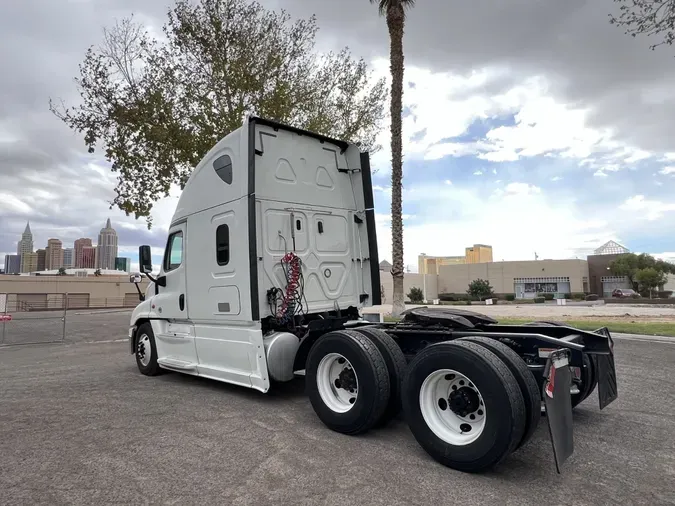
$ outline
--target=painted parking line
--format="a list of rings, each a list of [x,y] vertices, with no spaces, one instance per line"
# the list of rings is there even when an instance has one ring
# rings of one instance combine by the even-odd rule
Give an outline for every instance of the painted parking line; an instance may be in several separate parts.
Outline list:
[[[100,344],[113,343],[124,342],[128,342],[128,338],[123,338],[125,339],[108,340],[92,341],[85,341],[82,343],[87,344]]]

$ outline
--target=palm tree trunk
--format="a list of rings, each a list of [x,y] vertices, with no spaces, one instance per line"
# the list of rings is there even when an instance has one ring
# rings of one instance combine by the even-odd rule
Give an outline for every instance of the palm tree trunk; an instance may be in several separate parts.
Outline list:
[[[392,248],[393,303],[392,316],[398,316],[405,310],[404,287],[402,201],[402,103],[404,68],[403,43],[404,21],[404,10],[400,2],[394,2],[387,10],[386,19],[390,37],[390,69],[392,81],[390,113],[391,119],[391,141],[392,163],[391,183],[392,187],[391,214]]]

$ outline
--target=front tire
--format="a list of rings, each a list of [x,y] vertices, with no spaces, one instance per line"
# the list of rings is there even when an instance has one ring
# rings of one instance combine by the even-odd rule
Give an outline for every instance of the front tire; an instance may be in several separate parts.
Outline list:
[[[495,466],[504,459],[522,438],[525,427],[526,413],[523,396],[515,378],[506,365],[491,351],[474,343],[458,341],[433,344],[422,350],[409,364],[403,387],[403,407],[409,427],[418,442],[428,454],[445,466],[465,472],[480,472]]]
[[[306,377],[308,396],[315,412],[321,421],[332,430],[349,435],[364,433],[374,426],[382,417],[387,407],[390,396],[390,384],[387,366],[381,353],[372,341],[359,333],[351,330],[340,330],[327,333],[319,338],[310,350],[306,366]]]
[[[162,371],[157,362],[157,351],[154,334],[150,323],[146,322],[139,327],[136,334],[135,345],[135,356],[137,365],[139,370],[143,375],[150,376],[155,376],[161,373]]]

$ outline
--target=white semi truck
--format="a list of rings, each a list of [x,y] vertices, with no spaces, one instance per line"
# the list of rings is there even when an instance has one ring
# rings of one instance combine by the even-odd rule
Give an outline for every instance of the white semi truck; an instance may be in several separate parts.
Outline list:
[[[373,323],[361,317],[363,307],[380,304],[380,282],[369,156],[355,145],[254,116],[216,144],[193,171],[181,195],[170,226],[162,266],[154,277],[149,245],[139,247],[140,270],[152,280],[131,317],[129,333],[131,351],[142,374],[151,376],[167,370],[200,376],[266,392],[276,383],[289,381],[304,373],[309,401],[320,420],[330,429],[346,434],[358,434],[383,425],[403,411],[407,423],[420,445],[441,464],[470,473],[489,469],[529,441],[545,410],[557,470],[573,451],[572,408],[597,389],[601,410],[618,396],[612,340],[606,328],[588,332],[545,321],[518,326],[501,325],[484,315],[452,308],[420,308],[408,310],[399,323]]]

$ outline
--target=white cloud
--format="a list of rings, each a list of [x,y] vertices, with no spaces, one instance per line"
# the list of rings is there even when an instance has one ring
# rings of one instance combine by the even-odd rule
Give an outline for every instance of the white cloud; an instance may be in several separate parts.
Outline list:
[[[609,239],[619,239],[604,216],[588,215],[575,207],[574,203],[557,199],[537,186],[523,182],[514,182],[486,196],[481,188],[471,189],[455,186],[434,187],[432,183],[404,191],[404,202],[416,206],[415,220],[406,220],[404,224],[404,262],[412,268],[417,264],[417,256],[423,252],[432,255],[461,255],[466,246],[476,243],[485,243],[493,246],[495,260],[519,260],[532,258],[535,250],[541,258],[581,258]],[[378,246],[381,258],[391,260],[391,233],[386,220],[378,221]]]
[[[467,76],[432,71],[413,66],[406,66],[406,81],[416,82],[415,88],[406,88],[404,95],[404,106],[410,113],[403,120],[403,149],[406,160],[416,159],[435,160],[448,156],[477,156],[481,159],[493,162],[507,162],[535,156],[557,156],[589,161],[589,168],[603,172],[618,170],[654,156],[654,153],[615,141],[613,130],[588,127],[589,110],[556,101],[549,92],[549,82],[543,76],[531,76],[490,94],[485,90],[510,74],[504,67],[491,67],[478,70]],[[463,142],[453,139],[464,134],[473,122],[514,115],[515,125],[493,127],[482,140]],[[388,122],[377,139],[384,148],[373,156],[373,166],[385,172],[390,170],[389,127]],[[388,60],[374,60],[376,74],[389,78]],[[675,152],[664,156],[675,158]],[[426,132],[423,136],[415,135],[422,131]]]
[[[551,181],[555,182],[556,181],[562,180],[563,178],[559,176],[555,176],[551,178]]]
[[[607,175],[605,172],[601,170],[597,170],[593,175],[593,176],[598,177],[607,177]]]
[[[447,179],[446,181],[445,179],[445,184],[447,185],[451,185],[453,184],[451,180]]]
[[[481,170],[478,170],[473,173],[473,175],[479,176],[484,174],[483,173]]]
[[[675,211],[675,203],[665,203],[660,201],[647,199],[642,195],[636,195],[629,198],[618,207],[623,210],[641,213],[637,216],[650,221],[653,221],[663,217],[664,213],[672,211]]]
[[[675,166],[668,166],[659,171],[659,173],[663,175],[675,174]]]

